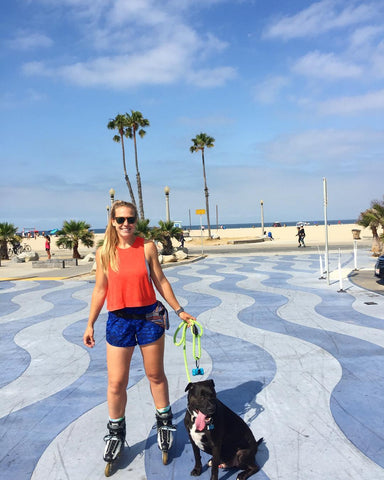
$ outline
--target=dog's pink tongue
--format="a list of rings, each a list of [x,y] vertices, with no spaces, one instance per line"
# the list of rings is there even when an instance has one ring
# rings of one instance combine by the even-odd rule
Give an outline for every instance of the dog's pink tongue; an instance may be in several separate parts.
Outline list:
[[[199,412],[195,420],[195,424],[196,428],[197,431],[201,431],[205,429],[206,423],[205,421],[206,417],[202,412]]]

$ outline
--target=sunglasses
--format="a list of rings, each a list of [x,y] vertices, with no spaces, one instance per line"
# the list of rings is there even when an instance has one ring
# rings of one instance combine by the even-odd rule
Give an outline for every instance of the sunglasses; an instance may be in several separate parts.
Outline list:
[[[115,219],[117,224],[120,225],[124,224],[125,220],[129,223],[127,224],[134,224],[136,220],[136,217],[116,217]]]

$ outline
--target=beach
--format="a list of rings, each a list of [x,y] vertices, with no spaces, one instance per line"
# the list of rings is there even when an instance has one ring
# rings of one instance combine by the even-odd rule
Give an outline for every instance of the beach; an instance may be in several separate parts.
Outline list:
[[[221,237],[209,239],[207,229],[204,230],[203,235],[204,242],[210,246],[230,244],[236,241],[260,241],[261,237],[261,228],[229,228],[221,229],[211,228],[211,235]],[[353,235],[352,230],[360,230],[360,236],[361,240],[368,240],[372,239],[372,233],[370,228],[364,228],[355,224],[339,224],[328,226],[328,241],[329,245],[336,244],[353,244]],[[297,231],[297,227],[293,226],[271,227],[265,228],[266,233],[271,232],[275,243],[283,246],[284,245],[290,246],[298,243]],[[305,242],[307,246],[321,246],[325,244],[325,229],[324,225],[309,225],[304,227],[306,233]],[[32,250],[38,253],[41,259],[46,258],[45,247],[45,241],[44,237],[40,236],[37,238],[24,238],[21,243],[30,245]],[[198,230],[185,231],[185,247],[193,247],[201,244],[201,232]],[[57,237],[51,235],[51,252],[54,257],[68,257],[72,256],[72,251],[65,249],[59,249],[56,244]],[[95,246],[88,248],[80,244],[79,251],[82,256],[95,252],[98,242],[104,238],[104,234],[95,234]],[[270,242],[269,238],[264,238],[265,244]]]

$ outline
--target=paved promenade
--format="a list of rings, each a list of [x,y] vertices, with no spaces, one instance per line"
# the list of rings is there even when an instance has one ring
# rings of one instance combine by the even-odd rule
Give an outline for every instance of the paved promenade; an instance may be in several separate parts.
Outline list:
[[[321,277],[317,253],[301,251],[295,254],[210,256],[193,264],[170,267],[165,271],[180,301],[204,325],[202,365],[206,378],[213,378],[220,398],[245,419],[257,438],[265,437],[256,459],[263,469],[252,478],[264,480],[384,480],[384,286],[378,284],[375,292],[358,285],[357,275],[348,277],[355,267],[352,251],[342,253],[340,272],[336,253],[330,256],[330,285]],[[82,335],[86,324],[93,283],[93,277],[64,278],[37,276],[33,280],[0,280],[0,479],[25,480],[96,480],[104,478],[103,443],[107,420],[105,346],[105,310],[96,325],[96,347],[90,351],[82,345]],[[167,333],[166,364],[177,431],[176,443],[170,453],[170,464],[163,467],[156,441],[153,407],[139,352],[134,353],[128,392],[127,421],[127,447],[112,478],[130,480],[186,480],[193,465],[193,453],[182,424],[187,401],[184,392],[187,382],[181,347],[174,347],[172,336],[180,320],[171,312],[171,328]],[[361,251],[357,267],[371,279],[374,260],[367,251]],[[237,470],[220,471],[220,480],[236,480]],[[209,479],[211,474],[206,467],[200,478]],[[186,350],[191,359],[191,344]]]

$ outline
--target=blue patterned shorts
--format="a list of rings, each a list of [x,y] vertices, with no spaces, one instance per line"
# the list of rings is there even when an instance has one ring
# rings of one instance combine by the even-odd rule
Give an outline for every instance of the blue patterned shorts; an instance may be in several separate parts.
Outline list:
[[[106,328],[106,340],[110,345],[118,347],[131,347],[137,345],[144,345],[152,343],[159,339],[164,333],[164,328],[156,323],[149,321],[144,318],[136,318],[141,316],[145,317],[145,315],[153,311],[157,304],[157,302],[153,305],[142,307],[131,307],[120,310],[118,316],[113,311],[108,313],[108,318]],[[126,318],[120,317],[122,311]],[[130,315],[134,318],[129,319]]]

